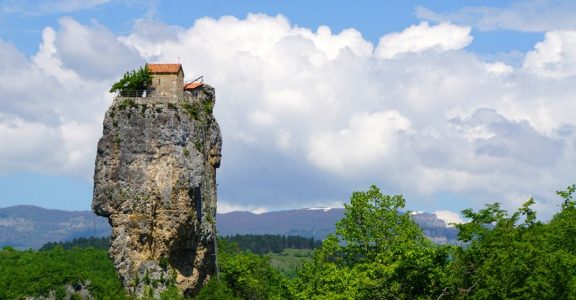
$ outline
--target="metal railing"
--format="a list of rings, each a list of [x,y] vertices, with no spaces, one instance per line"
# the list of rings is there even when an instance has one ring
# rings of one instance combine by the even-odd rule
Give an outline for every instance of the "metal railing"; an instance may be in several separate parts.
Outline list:
[[[120,91],[116,93],[116,97],[134,97],[143,98],[156,96],[161,94],[158,93],[154,90],[123,90],[125,91]]]
[[[199,77],[191,81],[186,81],[184,84],[184,85],[198,81],[201,81],[199,82],[203,83],[203,76],[199,76]]]
[[[183,91],[179,92],[163,91],[158,92],[153,90],[132,90],[128,91],[124,91],[116,93],[115,98],[176,98],[183,96]]]

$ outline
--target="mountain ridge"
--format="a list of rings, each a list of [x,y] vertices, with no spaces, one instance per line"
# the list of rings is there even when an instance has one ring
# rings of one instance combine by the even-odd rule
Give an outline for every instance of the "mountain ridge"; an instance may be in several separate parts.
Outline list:
[[[74,238],[91,236],[102,237],[110,234],[110,226],[105,218],[96,216],[90,211],[70,211],[44,208],[31,205],[17,205],[0,209],[0,247],[9,246],[19,249],[37,249],[48,242],[66,241]],[[303,208],[299,209],[256,213],[245,211],[236,211],[216,214],[218,234],[223,236],[239,234],[268,234],[297,235],[322,239],[335,230],[335,223],[344,216],[344,208]],[[423,213],[413,213],[412,216],[430,239],[437,243],[457,243],[457,230],[449,226],[432,213]]]

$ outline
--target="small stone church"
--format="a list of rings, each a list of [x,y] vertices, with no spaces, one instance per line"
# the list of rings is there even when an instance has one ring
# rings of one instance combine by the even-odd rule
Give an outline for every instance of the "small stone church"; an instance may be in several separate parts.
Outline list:
[[[195,81],[185,84],[184,81],[184,72],[181,64],[147,64],[149,71],[152,76],[152,80],[151,91],[153,96],[164,97],[181,97],[184,91],[193,90],[204,84],[201,82]]]

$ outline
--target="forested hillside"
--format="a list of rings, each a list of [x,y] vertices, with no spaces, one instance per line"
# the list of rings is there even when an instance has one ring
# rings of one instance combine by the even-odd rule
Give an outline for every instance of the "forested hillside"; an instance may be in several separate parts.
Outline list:
[[[354,193],[342,219],[336,226],[336,233],[330,236],[312,253],[305,249],[291,250],[269,256],[256,254],[224,239],[219,239],[218,266],[219,272],[200,293],[197,299],[477,299],[572,299],[576,296],[576,200],[576,185],[557,193],[563,200],[561,210],[547,223],[537,221],[532,198],[514,212],[504,211],[497,202],[477,211],[469,209],[462,213],[472,221],[457,226],[458,236],[463,245],[438,245],[426,238],[422,230],[409,215],[397,212],[404,207],[404,197],[383,195],[374,185],[367,191]],[[62,245],[48,245],[41,251],[19,251],[6,247],[0,251],[0,299],[20,299],[26,296],[51,295],[60,298],[67,294],[77,297],[88,292],[98,299],[126,299],[105,250],[75,247],[66,251]],[[272,266],[276,255],[299,255],[304,263],[301,268],[292,272],[280,271]],[[164,299],[180,299],[174,288],[164,292]],[[262,237],[245,237],[239,239],[266,240]],[[282,237],[271,237],[270,240],[283,241]],[[80,244],[87,245],[91,241],[79,240]]]
[[[74,247],[81,248],[86,248],[105,249],[107,250],[110,246],[110,237],[102,237],[98,238],[90,237],[88,238],[82,237],[80,238],[76,238],[70,241],[50,242],[43,245],[39,250],[42,251],[50,250],[57,247],[61,247],[66,250],[76,248]]]
[[[220,237],[225,241],[236,244],[241,249],[250,251],[257,254],[276,253],[280,253],[285,249],[314,249],[321,246],[322,242],[313,238],[309,238],[300,236],[271,235],[267,234],[261,235],[250,234],[238,235]]]
[[[84,248],[86,249],[77,248],[66,250],[61,247],[57,247],[44,251],[19,251],[9,247],[4,247],[0,252],[0,299],[23,299],[27,296],[42,296],[47,297],[52,294],[56,299],[64,299],[65,295],[74,295],[79,296],[88,292],[97,299],[121,299],[126,298],[112,264],[107,255],[107,251],[102,249]]]

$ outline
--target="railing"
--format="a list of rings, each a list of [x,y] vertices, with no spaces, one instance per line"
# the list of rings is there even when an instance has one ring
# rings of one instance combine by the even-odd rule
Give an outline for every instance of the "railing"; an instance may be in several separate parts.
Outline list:
[[[116,93],[115,98],[178,98],[183,96],[183,90],[180,93],[172,91],[160,91],[160,92],[153,90],[130,90],[128,91],[124,91]]]
[[[131,90],[117,93],[114,98],[114,102],[123,101],[129,99],[134,102],[140,104],[165,103],[176,103],[183,99],[183,92],[181,94],[166,92],[161,92],[159,93],[153,90]]]
[[[126,91],[121,91],[116,93],[116,97],[134,97],[143,98],[157,96],[162,95],[153,90],[124,90]]]
[[[199,82],[203,83],[203,76],[199,76],[199,77],[191,81],[188,81],[184,83],[184,85],[198,81],[201,81]]]

